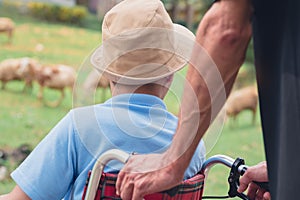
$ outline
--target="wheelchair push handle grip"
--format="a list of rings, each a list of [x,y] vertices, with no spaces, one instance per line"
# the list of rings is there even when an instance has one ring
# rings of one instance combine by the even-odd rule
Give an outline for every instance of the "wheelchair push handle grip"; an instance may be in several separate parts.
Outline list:
[[[264,189],[269,192],[269,182],[263,182],[251,181],[254,183],[260,187],[260,188]]]
[[[104,153],[98,158],[96,162],[100,162],[102,165],[106,165],[109,161],[113,160],[117,160],[123,163],[126,163],[130,156],[131,155],[121,150],[116,149],[112,149],[110,150],[109,150]]]
[[[126,163],[128,160],[130,156],[131,155],[123,151],[116,149],[112,149],[103,153],[96,161],[94,165],[91,173],[90,180],[88,184],[87,192],[86,193],[85,200],[94,200],[96,193],[98,184],[104,168],[107,163],[112,160],[117,160],[123,163]]]

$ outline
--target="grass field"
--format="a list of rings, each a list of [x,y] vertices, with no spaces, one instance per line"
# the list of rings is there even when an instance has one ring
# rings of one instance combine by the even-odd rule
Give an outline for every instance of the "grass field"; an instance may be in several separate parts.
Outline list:
[[[6,44],[7,37],[0,33],[0,60],[8,58],[14,58],[26,56],[35,58],[39,60],[44,64],[52,64],[61,63],[73,66],[76,69],[80,69],[81,64],[89,53],[100,43],[101,35],[98,30],[45,22],[4,10],[0,8],[1,15],[12,17],[16,23],[16,31],[11,45]],[[47,133],[72,107],[72,97],[70,91],[67,91],[67,95],[62,104],[56,108],[50,108],[45,106],[35,98],[39,87],[35,84],[32,92],[22,93],[23,83],[15,82],[10,82],[6,90],[0,90],[0,148],[4,148],[9,149],[17,147],[24,143],[28,143],[34,147]],[[239,116],[238,121],[232,128],[227,122],[218,135],[208,137],[210,141],[208,156],[219,154],[225,154],[234,158],[241,157],[245,159],[247,164],[251,165],[264,160],[262,137],[259,118],[258,114],[255,126],[251,125],[251,116],[249,112],[244,112]],[[205,187],[205,194],[218,195],[225,195],[227,192],[227,184],[226,182],[229,171],[226,167],[214,167],[211,171]],[[0,183],[0,194],[8,192],[15,185],[9,178]],[[174,104],[174,98],[171,93],[166,100],[169,109],[175,112],[178,108],[177,104]],[[47,98],[56,98],[59,94],[50,90],[45,91]],[[40,44],[45,48],[41,51],[37,51],[35,47]],[[11,170],[16,166],[13,166],[9,168]],[[94,18],[92,22],[97,22]]]

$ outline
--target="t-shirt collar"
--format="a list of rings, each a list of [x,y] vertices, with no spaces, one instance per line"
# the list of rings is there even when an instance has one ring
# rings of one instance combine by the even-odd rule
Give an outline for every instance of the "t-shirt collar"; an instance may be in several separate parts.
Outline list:
[[[103,103],[105,104],[118,103],[122,103],[127,102],[125,103],[132,104],[143,105],[148,106],[159,105],[161,108],[166,109],[166,106],[162,99],[159,98],[153,95],[136,93],[132,93],[130,94],[122,94],[114,96],[105,102]]]

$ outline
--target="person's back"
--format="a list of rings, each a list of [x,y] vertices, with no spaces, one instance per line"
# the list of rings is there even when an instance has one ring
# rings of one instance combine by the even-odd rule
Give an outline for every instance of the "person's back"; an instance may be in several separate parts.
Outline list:
[[[73,109],[47,136],[35,149],[34,151],[17,170],[13,172],[12,177],[24,190],[32,199],[43,199],[54,198],[77,199],[81,197],[88,173],[92,168],[97,158],[104,152],[110,149],[117,148],[127,152],[134,152],[142,154],[147,153],[158,153],[166,150],[171,142],[177,126],[177,117],[166,110],[166,106],[161,99],[155,96],[146,94],[120,94],[110,99],[103,104]],[[204,144],[200,144],[190,167],[186,172],[185,178],[188,178],[195,174],[199,171],[204,160],[205,154]],[[121,169],[122,165],[118,161],[109,163],[105,171],[115,173]]]
[[[73,191],[69,191],[66,199],[73,197],[80,197],[84,187],[88,172],[94,164],[96,158],[104,152],[108,150],[117,148],[127,152],[135,152],[139,154],[152,153],[159,153],[165,151],[171,142],[177,126],[177,117],[166,110],[166,106],[161,99],[155,96],[146,94],[120,94],[108,100],[103,104],[75,109],[69,114],[72,122],[67,124],[73,124],[76,131],[77,138],[74,144],[74,151],[77,149],[76,157],[80,158],[76,164],[76,168],[78,176],[74,186]],[[187,170],[184,178],[187,179],[200,171],[203,162],[205,158],[205,151],[204,144],[201,142],[190,166]],[[105,172],[117,173],[123,165],[119,162],[112,160],[105,169]]]

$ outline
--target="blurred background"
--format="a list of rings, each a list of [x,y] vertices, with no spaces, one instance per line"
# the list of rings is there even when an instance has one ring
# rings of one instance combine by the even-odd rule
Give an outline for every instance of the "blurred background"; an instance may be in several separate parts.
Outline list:
[[[121,0],[0,0],[0,129],[0,194],[8,192],[15,186],[9,175],[65,114],[73,107],[71,85],[75,80],[87,55],[101,43],[101,24],[104,14]],[[224,154],[234,158],[243,157],[248,165],[255,164],[265,159],[256,86],[253,50],[253,45],[251,40],[247,53],[246,61],[241,68],[233,90],[232,97],[224,109],[227,117],[217,134],[211,134],[206,139],[209,144],[207,155]],[[199,23],[211,4],[210,0],[162,0],[173,21],[184,25],[195,33]],[[216,166],[211,171],[208,179],[205,184],[205,195],[225,195],[228,189],[227,180],[229,169],[221,166]],[[94,103],[102,103],[111,96],[106,80],[101,80],[94,74],[86,72],[81,81],[86,90],[92,90]],[[175,95],[171,91],[165,99],[168,109],[177,115],[180,104],[180,99],[176,99]],[[68,76],[59,88],[51,89],[51,81],[47,81],[56,75],[60,79],[60,74],[67,71]],[[183,77],[186,72],[186,67],[178,73]]]

